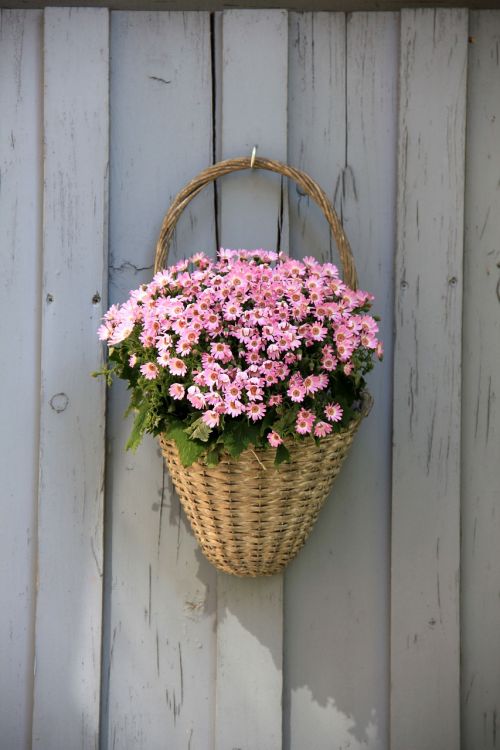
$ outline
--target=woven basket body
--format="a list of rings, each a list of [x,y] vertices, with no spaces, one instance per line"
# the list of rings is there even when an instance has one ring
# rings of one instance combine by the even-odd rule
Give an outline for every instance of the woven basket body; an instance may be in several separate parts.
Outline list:
[[[207,467],[200,461],[187,468],[182,466],[175,442],[160,437],[160,445],[174,484],[197,540],[204,554],[219,570],[239,576],[263,576],[279,573],[296,555],[306,540],[348,451],[362,418],[368,410],[371,401],[366,397],[363,410],[344,430],[321,439],[318,445],[312,438],[288,444],[292,460],[275,468],[274,463],[274,451],[270,449],[246,450],[237,460],[225,455],[216,467]]]
[[[216,467],[208,467],[200,461],[187,468],[182,466],[175,442],[160,437],[160,445],[175,486],[199,544],[206,557],[220,570],[239,576],[264,576],[280,572],[297,553],[305,542],[352,442],[361,421],[371,407],[371,398],[366,394],[360,413],[344,430],[321,439],[318,444],[311,438],[286,443],[292,459],[278,468],[274,466],[275,451],[271,449],[247,450],[236,460],[226,455]],[[349,243],[333,207],[321,187],[305,173],[287,165],[268,159],[251,157],[227,160],[209,167],[188,183],[175,198],[165,216],[157,243],[154,270],[159,271],[167,265],[169,247],[178,219],[191,200],[210,182],[232,172],[252,168],[268,170],[292,179],[319,205],[330,227],[338,248],[345,282],[353,289],[357,288],[356,268]]]

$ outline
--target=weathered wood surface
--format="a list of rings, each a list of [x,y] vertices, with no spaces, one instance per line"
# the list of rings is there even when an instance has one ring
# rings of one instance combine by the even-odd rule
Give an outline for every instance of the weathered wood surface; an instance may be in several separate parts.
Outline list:
[[[155,441],[146,439],[135,455],[124,452],[131,421],[122,419],[128,400],[125,389],[115,383],[109,395],[108,447],[106,592],[107,606],[104,648],[104,713],[102,735],[103,747],[153,750],[166,747],[208,750],[213,746],[215,655],[215,571],[200,554],[172,486]],[[212,158],[210,25],[208,14],[117,13],[112,16],[111,43],[111,129],[110,302],[124,302],[130,289],[150,280],[156,239],[164,214],[173,196]],[[201,250],[214,251],[215,243],[212,190],[207,188],[180,220],[177,239],[170,260]]]
[[[459,686],[460,434],[461,342],[465,109],[468,22],[466,10],[401,11],[400,102],[398,156],[398,230],[397,234],[394,374],[394,444],[393,459],[391,617],[391,750],[456,750],[460,745]]]
[[[106,299],[105,278],[107,262],[108,90],[108,12],[101,9],[48,9],[44,19],[44,197],[41,365],[40,472],[38,522],[38,587],[36,618],[33,748],[65,750],[70,747],[95,748],[98,741],[100,681],[102,586],[102,524],[104,476],[105,385],[90,378],[90,373],[103,365],[101,347],[96,345],[95,333]]]
[[[330,13],[291,13],[289,21],[289,92],[288,115],[288,158],[291,164],[309,173],[325,190],[332,201],[339,191],[346,156],[346,15]],[[297,185],[289,185],[291,254],[299,259],[310,254],[323,262],[337,256],[335,242],[321,211]]]
[[[42,13],[2,10],[0,32],[0,217],[3,329],[9,358],[4,370],[1,447],[0,568],[3,607],[0,617],[0,748],[30,748],[34,701],[34,748],[96,747],[99,721],[100,641],[103,633],[101,744],[104,748],[289,749],[387,750],[390,729],[393,750],[457,750],[471,750],[494,750],[499,741],[500,619],[498,374],[499,90],[500,11],[468,15],[464,10],[365,14],[304,13],[227,11],[211,20],[208,14],[118,13],[112,18],[110,303],[123,300],[130,289],[150,278],[155,240],[165,210],[179,187],[213,159],[257,151],[305,168],[334,196],[356,256],[361,285],[376,293],[387,357],[369,378],[376,401],[309,542],[282,579],[243,581],[215,573],[196,547],[153,441],[146,441],[135,456],[123,452],[131,421],[125,422],[126,390],[116,384],[109,397],[104,630],[101,626],[104,385],[87,376],[102,363],[95,332],[105,303],[108,81],[107,12],[60,9],[46,11],[44,77],[42,69]],[[219,244],[276,246],[281,202],[279,177],[247,173],[221,180],[217,194],[207,187],[181,221],[170,259],[216,246],[215,207],[220,207]],[[321,213],[290,185],[291,253],[328,258],[332,247]],[[398,196],[393,482],[392,585],[388,569],[393,270],[396,192]],[[464,280],[461,275],[464,184],[464,105],[468,34],[469,60],[465,216]],[[35,685],[33,674],[35,611],[38,457],[40,461],[39,554]],[[388,712],[389,587],[392,593],[392,700]],[[400,19],[400,138],[396,136],[396,87]],[[45,222],[42,230],[42,112],[45,116]],[[288,242],[286,189],[280,238],[284,250]],[[460,694],[458,614],[461,618],[462,676]],[[459,491],[462,496],[462,545],[459,559]],[[464,346],[462,391],[460,395],[461,334]],[[459,562],[462,570],[462,601],[459,609]],[[41,432],[39,426],[41,357],[42,363]]]
[[[40,287],[42,122],[41,117],[42,14],[38,11],[18,11],[2,10],[0,14],[0,313],[3,347],[8,363],[2,369],[0,452],[1,499],[0,504],[0,578],[2,582],[0,624],[0,745],[25,750],[31,747],[31,719],[32,715],[37,483],[38,479],[38,422],[40,375],[39,321],[41,312]]]
[[[346,12],[369,11],[396,11],[410,6],[418,8],[447,7],[456,7],[459,0],[286,0],[232,0],[231,8],[241,8],[286,9],[298,11],[341,11]],[[89,6],[108,7],[114,10],[125,10],[212,11],[221,11],[229,4],[219,0],[108,0],[104,3],[97,0],[0,0],[0,7],[40,8],[60,5],[71,6]],[[461,0],[460,6],[473,9],[498,9],[498,0]]]
[[[386,361],[371,374],[369,384],[375,400],[375,407],[361,430],[308,543],[285,575],[285,748],[388,748],[388,694],[381,687],[387,678],[388,622],[388,536],[391,472],[391,383],[393,297],[392,293],[395,223],[395,163],[398,21],[396,14],[372,14],[349,16],[321,14],[292,15],[290,49],[289,159],[308,169],[334,199],[353,247],[361,285],[376,294],[375,311],[382,316],[382,337],[386,344]],[[325,261],[332,256],[328,230],[318,211],[308,205],[307,199],[291,191],[291,239],[295,254],[313,254]]]
[[[242,580],[219,573],[217,590],[216,750],[240,747],[249,750],[268,750],[281,747],[282,643],[282,575],[268,579]],[[220,153],[223,158],[249,154],[254,144],[258,144],[260,155],[286,160],[287,108],[287,63],[288,37],[287,14],[282,11],[227,11],[222,20]],[[287,214],[284,207],[279,177],[271,174],[246,172],[224,178],[220,184],[220,241],[222,246],[275,249],[280,241],[285,248],[287,240]]]
[[[465,244],[464,253],[462,439],[462,710],[463,748],[493,750],[500,741],[500,416],[499,408],[500,382],[500,173],[498,166],[500,147],[500,12],[484,12],[471,14],[470,32],[467,117]]]

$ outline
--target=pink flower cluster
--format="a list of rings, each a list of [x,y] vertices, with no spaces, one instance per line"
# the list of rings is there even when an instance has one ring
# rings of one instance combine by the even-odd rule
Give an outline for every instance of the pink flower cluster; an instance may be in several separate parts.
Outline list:
[[[176,407],[197,413],[210,429],[219,426],[223,417],[245,417],[253,423],[259,423],[268,415],[276,417],[292,406],[299,405],[294,427],[297,434],[323,437],[331,433],[333,424],[342,420],[343,409],[335,400],[334,379],[339,373],[346,376],[365,373],[374,353],[382,357],[382,344],[377,340],[378,324],[367,312],[373,298],[368,292],[351,290],[341,281],[336,267],[330,263],[321,264],[308,256],[301,262],[271,251],[221,250],[214,262],[201,253],[157,273],[149,284],[132,291],[124,304],[108,309],[98,335],[112,348],[126,347],[127,365],[136,372],[144,390],[156,383]],[[266,439],[273,448],[281,444],[282,437],[270,421]]]

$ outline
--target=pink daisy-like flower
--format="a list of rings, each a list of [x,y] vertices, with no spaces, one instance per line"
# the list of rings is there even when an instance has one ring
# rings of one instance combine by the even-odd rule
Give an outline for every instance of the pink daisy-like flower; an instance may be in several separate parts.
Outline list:
[[[98,329],[98,336],[101,341],[103,341],[108,340],[112,332],[112,328],[109,324],[103,323]]]
[[[225,401],[225,410],[228,415],[235,417],[245,412],[245,407],[243,403],[236,399],[229,399]]]
[[[202,421],[210,427],[212,428],[218,426],[220,419],[220,415],[216,411],[212,410],[208,410],[203,413],[202,417]]]
[[[322,361],[322,368],[328,371],[332,371],[336,368],[337,364],[337,359],[332,355],[324,355]]]
[[[306,390],[303,386],[299,385],[292,385],[287,389],[287,394],[292,401],[298,403],[302,402],[304,399],[306,394]]]
[[[187,394],[187,398],[191,404],[195,409],[203,409],[206,405],[206,400],[204,395],[197,386],[192,386],[188,387]]]
[[[186,364],[180,359],[175,357],[169,359],[168,367],[170,371],[173,375],[178,375],[182,376],[186,374],[187,370]]]
[[[220,360],[224,362],[227,362],[232,359],[232,353],[230,347],[222,342],[211,343],[210,353],[216,360]]]
[[[246,386],[246,390],[247,394],[249,400],[254,401],[263,399],[263,390],[261,386],[261,381],[257,378],[252,378]]]
[[[272,431],[267,435],[267,439],[270,445],[275,448],[282,444],[282,439],[277,432],[273,431]]]
[[[148,362],[140,366],[140,370],[143,375],[146,379],[151,380],[156,379],[158,373],[158,369],[157,365],[152,362]]]
[[[132,354],[129,358],[128,362],[130,367],[134,368],[137,362],[137,356],[134,354]]]
[[[169,393],[171,397],[175,400],[180,400],[184,397],[185,393],[185,389],[183,385],[179,383],[173,383],[169,388]]]
[[[274,406],[281,404],[283,399],[281,394],[277,394],[270,396],[268,403],[269,407]]]
[[[322,421],[316,423],[314,430],[314,435],[317,437],[324,437],[332,432],[332,426],[326,422]]]
[[[161,351],[161,352],[157,358],[157,361],[159,365],[163,367],[167,367],[170,361],[170,354],[166,351]]]
[[[343,414],[343,410],[339,403],[330,403],[325,406],[324,412],[327,419],[332,422],[337,422],[341,421]]]
[[[295,427],[297,433],[302,435],[306,434],[310,434],[312,427],[309,422],[303,419],[297,418],[296,422]]]
[[[312,429],[315,419],[315,415],[310,411],[305,409],[301,409],[298,414],[297,417],[295,429],[300,434],[307,434],[311,433]]]
[[[264,417],[266,410],[266,406],[262,403],[253,402],[248,405],[246,410],[249,417],[251,419],[254,421],[258,421]]]

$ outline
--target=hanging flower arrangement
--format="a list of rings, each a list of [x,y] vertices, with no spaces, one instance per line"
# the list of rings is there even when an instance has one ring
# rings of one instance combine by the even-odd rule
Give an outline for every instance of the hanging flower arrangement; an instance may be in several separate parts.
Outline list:
[[[321,264],[309,256],[300,261],[275,252],[221,249],[215,262],[200,253],[158,272],[150,283],[131,292],[128,300],[119,306],[113,305],[105,316],[98,335],[109,344],[110,365],[105,374],[127,380],[131,391],[130,407],[137,413],[128,447],[135,448],[145,432],[175,440],[184,467],[199,459],[214,466],[224,452],[235,458],[249,446],[274,449],[276,464],[289,459],[288,441],[312,436],[316,441],[344,428],[360,405],[366,374],[373,366],[374,356],[383,356],[376,319],[368,313],[373,297],[365,291],[353,290],[340,280],[337,268],[331,263]]]
[[[107,310],[98,335],[109,347],[109,365],[101,371],[110,384],[115,376],[128,382],[131,409],[135,416],[127,447],[134,449],[146,433],[157,435],[175,487],[204,554],[218,569],[240,576],[272,575],[282,570],[304,544],[361,423],[370,410],[371,398],[365,388],[365,377],[382,353],[376,318],[370,314],[372,295],[357,288],[356,270],[349,244],[334,210],[322,189],[307,174],[285,164],[253,156],[219,162],[196,176],[177,194],[164,219],[156,249],[155,274],[151,282],[131,292],[128,300]],[[221,249],[213,261],[201,252],[168,267],[168,250],[179,215],[204,186],[220,176],[250,168],[269,170],[291,178],[322,208],[338,247],[344,275],[342,280],[334,263],[321,263],[309,256],[299,260],[267,250]]]

